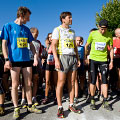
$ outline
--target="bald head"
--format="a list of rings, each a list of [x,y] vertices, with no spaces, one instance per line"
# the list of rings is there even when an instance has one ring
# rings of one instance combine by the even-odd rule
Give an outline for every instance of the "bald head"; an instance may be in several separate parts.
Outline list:
[[[115,31],[115,36],[119,38],[120,38],[120,28],[117,28]]]
[[[76,39],[76,43],[78,47],[79,46],[83,44],[83,37],[79,36],[78,36],[74,39]]]

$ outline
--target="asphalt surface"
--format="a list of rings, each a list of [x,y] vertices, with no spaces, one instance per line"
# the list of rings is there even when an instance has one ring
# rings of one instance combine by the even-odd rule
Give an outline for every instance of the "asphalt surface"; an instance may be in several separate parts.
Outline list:
[[[68,107],[69,103],[67,100],[67,103],[64,97],[63,102],[63,103],[65,118],[62,119],[65,120],[120,120],[120,98],[119,98],[115,95],[114,94],[113,99],[109,99],[109,102],[113,109],[113,111],[109,111],[103,108],[102,108],[101,104],[102,104],[101,102],[96,100],[97,110],[91,110],[89,104],[87,103],[86,102],[85,98],[80,98],[78,104],[76,104],[77,107],[82,109],[83,111],[83,113],[79,114],[71,112],[68,111]],[[18,120],[62,120],[59,118],[57,118],[57,105],[54,105],[53,102],[48,103],[50,104],[44,105],[40,105],[36,107],[45,111],[41,114],[30,113],[28,114],[26,109],[21,109],[20,112],[20,119]],[[5,103],[6,109],[5,107],[6,113],[6,115],[0,117],[0,120],[12,120],[13,110],[13,105],[11,101],[6,101]]]

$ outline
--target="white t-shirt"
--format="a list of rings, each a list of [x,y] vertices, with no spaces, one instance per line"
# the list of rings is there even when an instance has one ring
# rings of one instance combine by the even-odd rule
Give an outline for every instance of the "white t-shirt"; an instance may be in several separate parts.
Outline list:
[[[32,42],[35,48],[37,54],[39,54],[40,47],[40,43],[36,40],[33,40]],[[34,60],[34,58],[33,54],[31,50],[29,50],[29,55],[31,60]],[[30,47],[27,48],[30,49]]]
[[[60,54],[75,55],[76,54],[74,50],[75,35],[75,34],[74,30],[70,29],[71,28],[65,29],[67,28],[62,28],[61,24],[60,26],[55,28],[53,31],[52,35],[52,39],[54,39],[59,40],[57,48],[57,53]]]

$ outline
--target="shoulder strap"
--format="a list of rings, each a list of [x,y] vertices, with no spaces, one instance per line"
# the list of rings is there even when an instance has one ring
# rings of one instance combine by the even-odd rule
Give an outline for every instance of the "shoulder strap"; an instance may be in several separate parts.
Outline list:
[[[47,48],[47,54],[50,46],[50,43]]]
[[[59,33],[59,41],[60,39],[60,30],[58,26],[57,29]]]

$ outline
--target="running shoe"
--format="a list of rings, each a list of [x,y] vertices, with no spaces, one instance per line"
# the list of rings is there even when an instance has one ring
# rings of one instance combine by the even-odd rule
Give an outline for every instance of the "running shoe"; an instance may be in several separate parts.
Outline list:
[[[63,107],[62,107],[58,109],[58,113],[57,114],[58,118],[64,118],[64,116]]]
[[[79,101],[77,97],[75,97],[74,100],[74,104],[77,104]]]
[[[27,107],[26,102],[26,100],[24,98],[21,102],[21,108],[26,108]]]
[[[90,108],[93,110],[96,110],[95,102],[96,101],[92,99],[91,102]]]
[[[37,113],[38,114],[42,113],[42,110],[37,109],[35,105],[32,105],[32,107],[27,106],[27,111],[33,113]]]
[[[13,119],[16,120],[19,118],[20,114],[20,108],[15,108],[14,111],[13,115]]]
[[[108,103],[108,101],[103,101],[102,107],[106,109],[107,110],[112,111],[113,109],[112,108]]]
[[[82,97],[84,98],[87,98],[86,92],[85,94],[84,92]]]
[[[66,102],[70,102],[69,96],[67,99],[66,97]]]
[[[44,105],[49,103],[49,99],[47,98],[46,98],[42,100],[41,104]]]
[[[104,97],[102,96],[104,95],[100,95],[99,100],[99,101],[103,102]]]
[[[82,110],[79,109],[73,104],[71,107],[70,104],[68,110],[72,112],[80,114],[81,112],[82,114]]]
[[[32,99],[33,104],[36,106],[40,105],[39,104],[36,99],[35,97],[34,99]]]
[[[4,107],[0,107],[0,116],[4,115],[5,114],[4,109]]]

